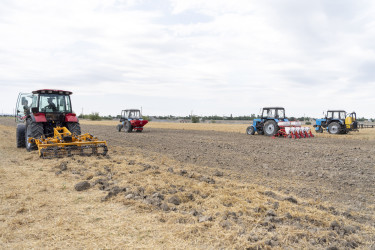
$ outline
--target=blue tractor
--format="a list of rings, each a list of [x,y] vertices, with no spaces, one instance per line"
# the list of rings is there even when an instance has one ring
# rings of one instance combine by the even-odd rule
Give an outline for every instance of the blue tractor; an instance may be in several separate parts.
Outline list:
[[[317,133],[321,133],[325,130],[331,134],[345,134],[349,132],[350,131],[358,131],[358,124],[356,120],[356,114],[355,112],[349,113],[347,115],[346,111],[342,110],[328,110],[324,119],[317,119],[315,125],[313,125]]]
[[[249,135],[254,135],[255,133],[256,132],[261,135],[273,136],[278,133],[279,129],[278,122],[285,122],[289,121],[285,116],[285,109],[281,107],[265,107],[262,111],[261,117],[253,120],[253,124],[246,129],[246,133]]]

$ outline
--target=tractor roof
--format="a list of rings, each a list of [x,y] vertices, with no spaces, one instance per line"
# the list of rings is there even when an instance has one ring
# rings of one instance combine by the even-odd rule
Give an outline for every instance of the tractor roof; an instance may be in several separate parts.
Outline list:
[[[121,110],[124,111],[141,111],[138,109],[127,109],[125,110]]]
[[[70,91],[59,90],[53,89],[42,89],[38,90],[32,91],[33,94],[62,94],[69,95],[74,94]]]
[[[347,112],[344,110],[329,110],[326,112]]]
[[[285,109],[282,107],[265,107],[262,109]]]

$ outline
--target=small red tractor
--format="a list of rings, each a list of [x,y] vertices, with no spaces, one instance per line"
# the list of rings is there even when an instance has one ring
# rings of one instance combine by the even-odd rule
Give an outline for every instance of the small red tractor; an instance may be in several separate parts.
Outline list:
[[[27,93],[20,93],[16,105],[15,115],[17,124],[16,136],[17,148],[26,147],[27,151],[38,150],[41,158],[51,158],[76,155],[83,155],[87,156],[94,155],[106,155],[108,151],[106,141],[100,141],[95,137],[89,134],[85,134],[81,135],[81,130],[80,125],[75,113],[73,114],[70,96],[73,92],[61,90],[46,89],[42,89]]]
[[[117,125],[117,131],[120,133],[123,127],[125,131],[127,133],[133,132],[131,131],[141,132],[143,131],[143,127],[148,123],[148,120],[143,120],[141,112],[139,109],[128,109],[126,110],[122,110],[121,115],[120,122],[121,123]]]

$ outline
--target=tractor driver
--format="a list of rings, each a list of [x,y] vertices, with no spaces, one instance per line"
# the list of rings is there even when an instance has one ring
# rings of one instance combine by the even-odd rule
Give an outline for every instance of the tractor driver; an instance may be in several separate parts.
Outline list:
[[[55,98],[50,97],[49,99],[48,97],[48,105],[44,108],[49,109],[53,109],[51,110],[55,112],[56,111],[57,111],[56,105],[51,101]]]
[[[26,116],[30,114],[30,107],[28,105],[28,100],[25,100],[25,101],[24,105],[25,103],[24,107],[23,105],[24,113]]]

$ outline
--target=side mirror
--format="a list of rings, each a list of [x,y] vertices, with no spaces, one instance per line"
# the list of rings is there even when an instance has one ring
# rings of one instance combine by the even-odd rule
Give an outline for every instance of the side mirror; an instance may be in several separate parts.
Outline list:
[[[32,113],[38,113],[39,112],[38,107],[34,107],[31,109]]]

